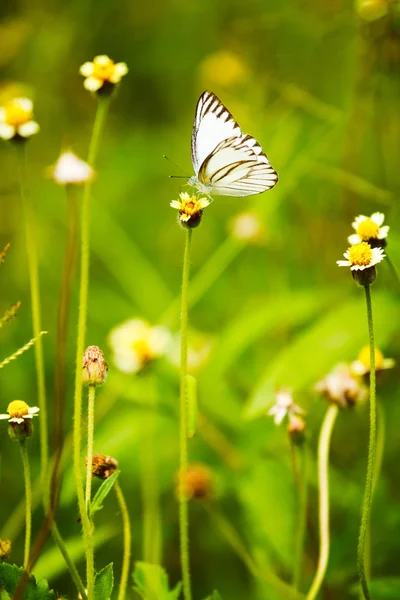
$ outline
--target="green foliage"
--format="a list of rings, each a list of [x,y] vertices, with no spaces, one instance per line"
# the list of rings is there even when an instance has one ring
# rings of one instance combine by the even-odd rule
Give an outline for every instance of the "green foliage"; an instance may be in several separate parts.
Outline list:
[[[90,508],[89,513],[91,518],[98,511],[102,510],[104,501],[112,489],[116,480],[120,474],[121,470],[116,470],[112,475],[103,481],[90,504]]]
[[[197,400],[197,382],[196,378],[191,375],[186,375],[187,395],[187,419],[188,431],[187,433],[189,438],[193,438],[196,432],[197,426],[198,409]]]
[[[179,600],[182,584],[181,583],[177,584],[173,590],[169,589],[168,576],[165,570],[158,565],[155,565],[142,562],[136,562],[133,575],[134,585],[134,589],[143,600]]]
[[[110,600],[114,584],[113,563],[110,563],[99,572],[95,574],[94,595],[94,600]]]
[[[9,595],[13,596],[24,573],[24,568],[6,563],[0,563],[0,588],[4,588]],[[56,598],[54,591],[50,590],[47,582],[44,578],[37,582],[35,576],[30,576],[25,589],[22,600],[55,600]]]
[[[222,600],[222,599],[220,595],[217,591],[214,590],[211,596],[209,596],[204,600]]]
[[[372,579],[369,585],[371,596],[375,600],[398,600],[400,597],[400,578],[396,577],[383,577]],[[359,589],[358,585],[352,587],[352,592],[355,596],[359,596]]]

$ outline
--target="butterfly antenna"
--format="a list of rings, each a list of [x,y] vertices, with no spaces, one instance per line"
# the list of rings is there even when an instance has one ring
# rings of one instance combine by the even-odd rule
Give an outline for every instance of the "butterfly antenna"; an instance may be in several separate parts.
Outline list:
[[[163,158],[167,160],[169,162],[176,168],[182,172],[185,173],[185,171],[179,166],[175,163],[168,157],[165,155],[163,155]],[[188,178],[191,176],[186,174],[181,176],[173,175],[168,176],[171,178]]]

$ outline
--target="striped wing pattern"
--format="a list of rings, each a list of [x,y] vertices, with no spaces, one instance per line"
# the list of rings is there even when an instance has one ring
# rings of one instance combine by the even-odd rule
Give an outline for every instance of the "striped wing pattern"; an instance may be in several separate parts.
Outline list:
[[[192,159],[198,182],[202,189],[221,195],[242,197],[260,193],[272,188],[277,182],[278,177],[258,142],[251,136],[243,133],[231,114],[213,93],[204,92],[198,102],[192,136]]]

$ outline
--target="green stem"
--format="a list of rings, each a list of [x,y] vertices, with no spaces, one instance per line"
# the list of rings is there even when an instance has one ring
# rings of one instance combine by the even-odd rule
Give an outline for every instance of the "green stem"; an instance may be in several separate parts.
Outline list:
[[[329,482],[328,475],[330,443],[333,429],[339,410],[337,404],[331,404],[327,411],[321,429],[318,447],[318,474],[319,496],[319,524],[320,546],[317,570],[311,587],[305,600],[315,600],[322,584],[328,564],[330,539],[329,526]]]
[[[375,350],[372,309],[370,285],[364,286],[366,299],[370,354],[370,425],[368,455],[367,471],[361,518],[357,555],[358,555],[358,569],[361,586],[365,600],[371,600],[368,586],[365,568],[365,543],[371,511],[373,484],[376,456],[376,389],[375,366]]]
[[[74,469],[79,509],[82,524],[86,555],[87,575],[88,599],[93,600],[94,586],[94,570],[93,541],[91,533],[91,524],[89,520],[85,505],[81,458],[81,423],[82,401],[82,359],[85,347],[85,342],[89,272],[89,245],[91,184],[89,180],[85,185],[83,194],[81,218],[81,244],[78,325],[76,360],[75,387],[74,396]],[[95,162],[101,133],[106,115],[109,98],[99,98],[89,151],[88,162],[92,167]]]
[[[187,471],[188,465],[187,417],[187,374],[188,334],[188,301],[191,245],[192,233],[192,229],[186,229],[186,238],[183,265],[181,300],[181,352],[180,375],[180,472],[182,476]],[[191,600],[190,563],[189,565],[188,501],[182,490],[179,495],[179,513],[181,563],[184,597],[185,600]]]
[[[94,431],[95,396],[96,390],[96,385],[89,385],[88,402],[88,433],[87,446],[86,469],[86,480],[85,501],[87,513],[89,511],[89,507],[91,499],[92,468],[93,453]]]
[[[295,590],[300,590],[303,562],[303,555],[306,526],[307,514],[307,494],[308,488],[307,465],[307,450],[304,445],[300,447],[301,455],[301,473],[299,481],[298,498],[298,520],[296,524],[295,555],[293,578],[293,586]]]
[[[122,517],[123,525],[124,544],[123,559],[121,577],[118,595],[118,600],[125,600],[126,590],[129,574],[131,554],[131,524],[126,502],[121,488],[117,479],[114,485],[115,490]]]
[[[26,190],[26,158],[25,143],[20,142],[17,147],[20,193],[23,207],[25,230],[26,245],[31,295],[32,317],[33,335],[37,339],[35,345],[35,355],[38,401],[39,407],[41,470],[41,475],[43,490],[47,489],[46,482],[49,458],[47,424],[47,414],[43,344],[41,336],[42,327],[41,320],[40,289],[39,284],[38,263],[36,243],[36,232],[34,210],[29,196]]]
[[[23,465],[24,480],[25,486],[25,520],[26,524],[25,535],[24,560],[24,569],[28,572],[31,538],[32,508],[32,494],[30,472],[29,459],[26,447],[26,442],[22,441],[20,444],[20,448]]]
[[[64,541],[61,536],[57,526],[55,522],[53,521],[51,530],[53,538],[59,549],[64,559],[71,576],[75,584],[78,591],[82,597],[82,598],[86,598],[86,591],[84,585],[80,576],[76,568],[69,555],[65,545]]]

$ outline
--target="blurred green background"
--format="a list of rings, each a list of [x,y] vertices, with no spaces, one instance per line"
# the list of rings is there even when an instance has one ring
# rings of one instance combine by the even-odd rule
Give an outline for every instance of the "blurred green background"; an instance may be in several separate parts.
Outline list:
[[[181,182],[167,177],[181,172],[161,157],[166,154],[191,176],[190,138],[195,105],[204,88],[217,94],[243,127],[259,140],[281,178],[274,190],[249,199],[216,198],[193,237],[193,299],[190,316],[193,338],[211,342],[208,357],[197,369],[200,411],[207,423],[190,443],[190,460],[207,464],[215,476],[214,505],[229,519],[265,569],[273,568],[283,579],[290,580],[296,522],[294,485],[286,429],[276,428],[265,412],[273,403],[276,386],[292,387],[296,401],[307,411],[310,486],[306,548],[302,586],[306,592],[314,574],[318,553],[316,443],[326,404],[311,388],[338,362],[353,360],[368,342],[363,293],[353,282],[349,271],[335,266],[345,250],[355,215],[383,211],[391,228],[388,253],[395,266],[400,264],[399,210],[400,58],[400,16],[398,3],[300,0],[198,1],[108,2],[104,0],[28,2],[20,1],[0,5],[0,105],[15,95],[32,97],[41,132],[28,143],[30,191],[36,210],[43,317],[49,408],[52,413],[56,313],[66,229],[66,194],[45,173],[63,149],[71,149],[85,158],[97,101],[83,88],[79,65],[103,53],[130,66],[111,105],[99,155],[98,176],[93,192],[91,272],[87,343],[101,346],[110,365],[109,378],[98,396],[95,451],[114,455],[122,469],[120,481],[126,495],[133,524],[133,559],[142,560],[142,516],[141,487],[143,456],[149,453],[157,463],[164,539],[162,560],[173,584],[180,579],[177,509],[173,482],[178,463],[178,370],[167,358],[156,366],[158,406],[156,435],[150,431],[154,413],[148,400],[148,374],[129,376],[120,374],[109,359],[108,332],[125,319],[135,316],[179,330],[179,297],[184,236],[168,203],[179,195]],[[367,405],[340,414],[333,436],[331,461],[332,541],[330,561],[321,599],[346,600],[356,596],[356,548],[367,455],[368,423]],[[378,589],[375,598],[400,598],[399,579],[388,592],[388,578],[398,576],[400,511],[398,367],[378,380],[378,393],[386,414],[386,436],[382,474],[376,491],[372,527],[372,570]],[[28,273],[14,151],[5,141],[0,146],[0,246],[13,243],[5,263],[0,267],[0,311],[19,300],[23,301],[18,317],[1,330],[1,358],[8,356],[32,337]],[[217,588],[225,600],[276,600],[276,591],[251,576],[201,504],[190,503],[190,531],[194,597],[199,600]],[[9,439],[3,422],[1,439],[0,527],[14,540],[11,560],[22,564],[23,536],[20,512],[9,518],[24,495],[19,450]],[[399,357],[399,285],[388,265],[382,264],[372,290],[377,342],[387,357]],[[37,404],[33,350],[0,372],[1,413],[16,397]],[[95,564],[99,568],[113,561],[118,575],[121,565],[122,530],[117,505],[112,494],[97,521],[99,541]],[[83,573],[71,455],[66,462],[58,520]],[[72,598],[77,595],[57,552],[50,541],[34,572],[49,579],[51,587]],[[233,217],[249,210],[262,222],[263,234],[256,244],[240,242],[231,234]],[[75,285],[69,338],[67,432],[71,431],[77,296]],[[39,474],[39,435],[30,442],[34,480]],[[34,514],[34,534],[43,520],[40,507]]]

